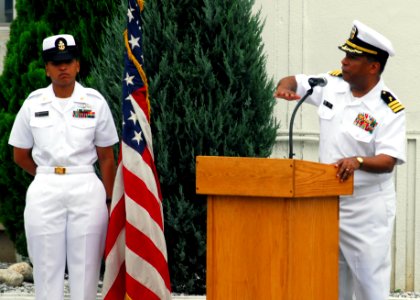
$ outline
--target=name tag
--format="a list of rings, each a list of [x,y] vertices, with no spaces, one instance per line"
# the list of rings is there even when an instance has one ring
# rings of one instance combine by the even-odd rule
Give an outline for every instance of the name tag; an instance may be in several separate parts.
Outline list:
[[[35,117],[44,117],[49,116],[49,111],[42,111],[38,112],[35,112]]]

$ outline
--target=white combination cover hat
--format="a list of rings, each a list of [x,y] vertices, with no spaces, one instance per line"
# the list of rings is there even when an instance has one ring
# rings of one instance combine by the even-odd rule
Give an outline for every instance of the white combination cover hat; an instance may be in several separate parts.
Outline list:
[[[343,45],[338,48],[346,52],[355,54],[377,56],[378,58],[382,58],[386,59],[390,56],[394,56],[395,52],[391,41],[381,34],[368,26],[357,20],[353,21],[353,25],[350,36]]]
[[[75,40],[73,36],[69,34],[59,34],[61,35],[56,35],[48,37],[43,40],[43,51],[42,55],[45,62],[52,61],[58,62],[60,61],[71,60],[78,57],[78,48],[76,44]]]

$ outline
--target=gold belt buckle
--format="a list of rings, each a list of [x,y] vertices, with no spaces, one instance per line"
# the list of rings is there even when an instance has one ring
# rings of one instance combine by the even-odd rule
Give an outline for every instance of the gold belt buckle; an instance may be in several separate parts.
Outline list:
[[[54,173],[57,174],[62,175],[66,174],[66,168],[64,167],[55,167],[54,169]]]

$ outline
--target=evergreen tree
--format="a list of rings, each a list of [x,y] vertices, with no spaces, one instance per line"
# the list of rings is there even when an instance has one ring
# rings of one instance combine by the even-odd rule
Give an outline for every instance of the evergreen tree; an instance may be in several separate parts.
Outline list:
[[[143,13],[145,70],[149,81],[150,97],[152,107],[151,122],[153,134],[155,160],[160,178],[164,201],[165,229],[173,291],[194,294],[205,294],[205,272],[206,222],[205,199],[195,194],[195,156],[200,155],[248,156],[265,157],[269,155],[275,140],[276,127],[271,118],[274,101],[272,97],[273,83],[267,79],[261,36],[262,26],[259,15],[252,15],[253,0],[191,0],[177,1],[147,1]],[[111,80],[114,73],[116,85],[121,85],[123,67],[111,65],[117,61],[123,50],[119,26],[114,24],[107,32],[101,61],[94,72],[93,85],[110,98],[119,99],[121,93]],[[116,47],[121,42],[121,48]]]
[[[121,132],[122,122],[121,110],[122,84],[124,65],[123,52],[124,54],[124,42],[123,33],[126,27],[127,0],[121,0],[118,8],[113,17],[104,25],[105,29],[100,39],[100,43],[102,47],[89,75],[86,80],[86,85],[94,88],[100,91],[109,104],[119,134]],[[117,152],[119,145],[116,145]]]
[[[117,4],[112,1],[71,1],[57,0],[53,1],[43,0],[16,0],[17,17],[12,23],[10,29],[10,38],[7,44],[7,52],[4,62],[4,69],[0,79],[0,158],[2,162],[0,172],[0,189],[2,193],[0,200],[0,219],[5,226],[11,239],[15,241],[18,252],[26,255],[26,246],[23,228],[23,213],[25,193],[31,177],[14,164],[12,157],[12,148],[7,144],[10,131],[16,114],[24,100],[30,92],[38,88],[48,86],[48,80],[45,75],[41,46],[44,38],[53,34],[66,33],[73,34],[81,49],[81,68],[80,79],[84,78],[89,74],[91,67],[95,60],[100,47],[98,34],[103,30],[103,23],[109,16],[113,16]]]
[[[152,109],[152,127],[154,131],[154,150],[162,185],[166,217],[165,230],[168,244],[173,290],[191,293],[205,293],[205,265],[206,227],[205,198],[195,195],[195,156],[201,155],[268,157],[275,142],[276,127],[271,118],[274,102],[272,95],[273,83],[267,79],[261,34],[263,25],[258,14],[252,14],[253,0],[186,0],[177,2],[162,0],[147,2],[144,14],[144,31],[145,67],[149,80]]]

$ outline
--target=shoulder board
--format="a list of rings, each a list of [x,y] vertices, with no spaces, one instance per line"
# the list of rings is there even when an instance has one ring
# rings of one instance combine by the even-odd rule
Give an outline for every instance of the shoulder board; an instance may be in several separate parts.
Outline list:
[[[104,99],[102,95],[103,94],[100,94],[97,90],[90,88],[85,88],[86,92],[86,95],[101,99]]]
[[[397,113],[405,109],[405,107],[388,91],[383,90],[381,93],[381,97],[384,102],[389,106],[394,113]]]
[[[329,75],[337,77],[342,77],[342,71],[340,70],[334,70],[327,73],[329,74]]]
[[[32,92],[28,95],[27,99],[35,98],[38,97],[43,94],[44,90],[45,89],[40,89],[36,90]]]

